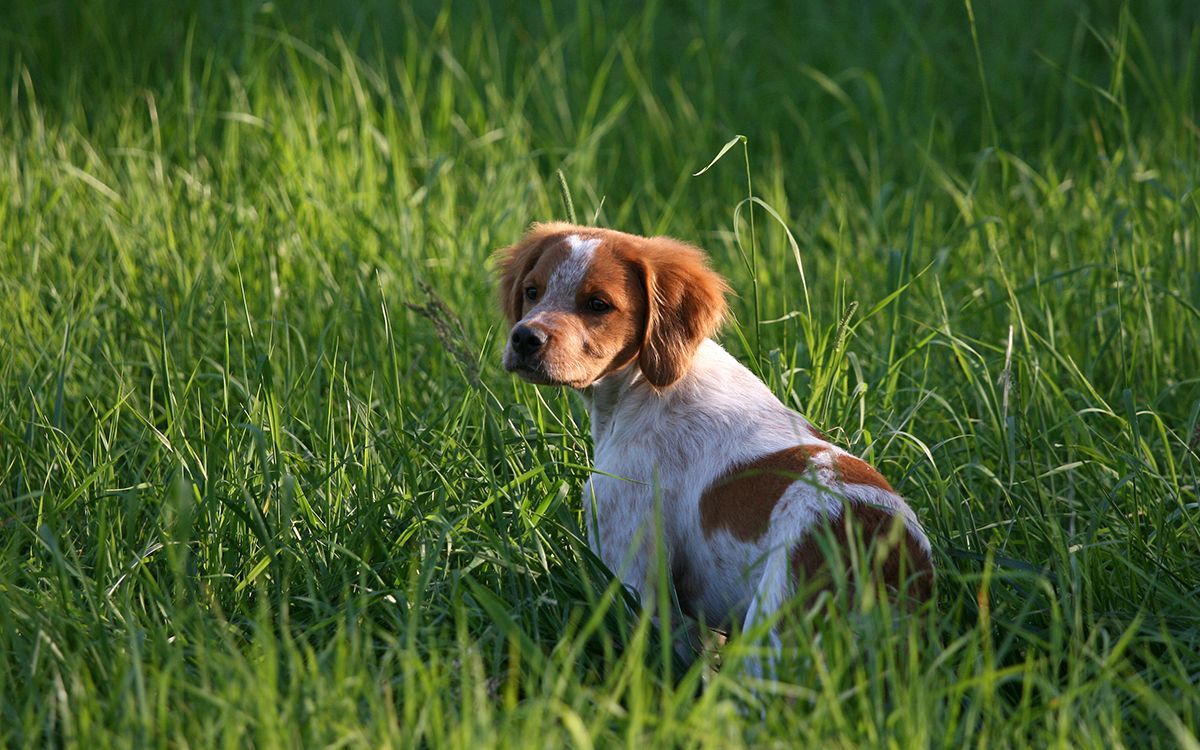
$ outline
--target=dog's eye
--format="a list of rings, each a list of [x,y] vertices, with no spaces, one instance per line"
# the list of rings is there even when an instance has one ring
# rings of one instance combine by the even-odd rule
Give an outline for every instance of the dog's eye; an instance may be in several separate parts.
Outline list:
[[[530,286],[525,288],[524,293],[525,295],[525,299],[532,302],[536,300],[538,296],[538,288],[534,286]]]
[[[586,308],[591,312],[600,313],[609,310],[611,306],[604,300],[602,298],[593,296],[586,301]]]

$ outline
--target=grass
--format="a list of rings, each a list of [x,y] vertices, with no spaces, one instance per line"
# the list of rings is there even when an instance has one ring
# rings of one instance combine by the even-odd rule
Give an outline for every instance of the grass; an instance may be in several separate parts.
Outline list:
[[[435,5],[333,0],[308,9],[285,2],[60,2],[0,8],[0,736],[6,746],[875,746],[1196,747],[1200,712],[1200,249],[1199,11],[1193,2],[1144,2],[750,3]],[[893,629],[877,611],[801,619],[788,670],[761,690],[762,719],[735,668],[743,650],[735,638],[718,673],[672,663],[658,628],[628,605],[580,537],[579,487],[590,466],[586,414],[568,394],[519,385],[497,367],[503,333],[486,258],[534,221],[568,216],[559,170],[579,219],[639,233],[669,233],[702,244],[740,293],[722,342],[839,443],[872,458],[915,506],[933,540],[940,573],[935,614]],[[724,158],[694,177],[737,134]]]

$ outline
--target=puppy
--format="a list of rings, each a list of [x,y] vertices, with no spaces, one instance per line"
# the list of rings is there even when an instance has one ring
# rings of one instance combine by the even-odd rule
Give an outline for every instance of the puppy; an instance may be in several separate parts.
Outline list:
[[[595,470],[583,489],[588,538],[594,552],[649,604],[660,561],[666,565],[682,612],[716,628],[741,623],[744,631],[771,615],[798,592],[832,587],[830,556],[868,547],[870,561],[852,567],[908,603],[928,599],[933,576],[930,544],[913,511],[874,468],[831,443],[802,416],[783,405],[762,382],[711,339],[725,315],[727,285],[695,247],[673,239],[641,237],[606,229],[552,223],[536,225],[516,244],[499,252],[501,306],[512,326],[503,355],[504,368],[533,384],[567,386],[579,392],[590,410]],[[752,662],[747,669],[761,676],[761,665]],[[656,528],[656,503],[661,507],[661,525]]]

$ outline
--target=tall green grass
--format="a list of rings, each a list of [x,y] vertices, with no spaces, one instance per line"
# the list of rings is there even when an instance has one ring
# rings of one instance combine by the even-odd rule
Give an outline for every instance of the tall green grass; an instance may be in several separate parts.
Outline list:
[[[7,746],[796,746],[1197,747],[1200,663],[1200,278],[1197,109],[1200,9],[1186,2],[747,3],[441,5],[371,2],[90,2],[7,3],[0,12],[0,735]],[[751,696],[736,667],[745,647],[731,641],[719,669],[673,663],[660,631],[618,589],[580,537],[579,487],[589,465],[586,414],[568,394],[518,385],[497,367],[503,334],[486,257],[534,221],[566,217],[560,170],[579,219],[641,233],[669,233],[703,245],[739,294],[723,342],[834,439],[876,462],[915,507],[933,540],[940,573],[935,611],[893,629],[884,613],[810,615],[797,621],[787,669]],[[737,134],[746,136],[707,171],[693,177]]]

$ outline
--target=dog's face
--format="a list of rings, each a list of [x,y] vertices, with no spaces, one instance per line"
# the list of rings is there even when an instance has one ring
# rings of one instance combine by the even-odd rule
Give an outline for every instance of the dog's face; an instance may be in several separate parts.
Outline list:
[[[636,361],[644,376],[658,388],[676,382],[686,371],[699,344],[716,329],[725,311],[725,282],[706,265],[704,254],[690,245],[666,238],[643,238],[610,230],[557,224],[536,225],[521,241],[499,253],[501,303],[512,326],[503,356],[504,368],[533,383],[584,388]]]

